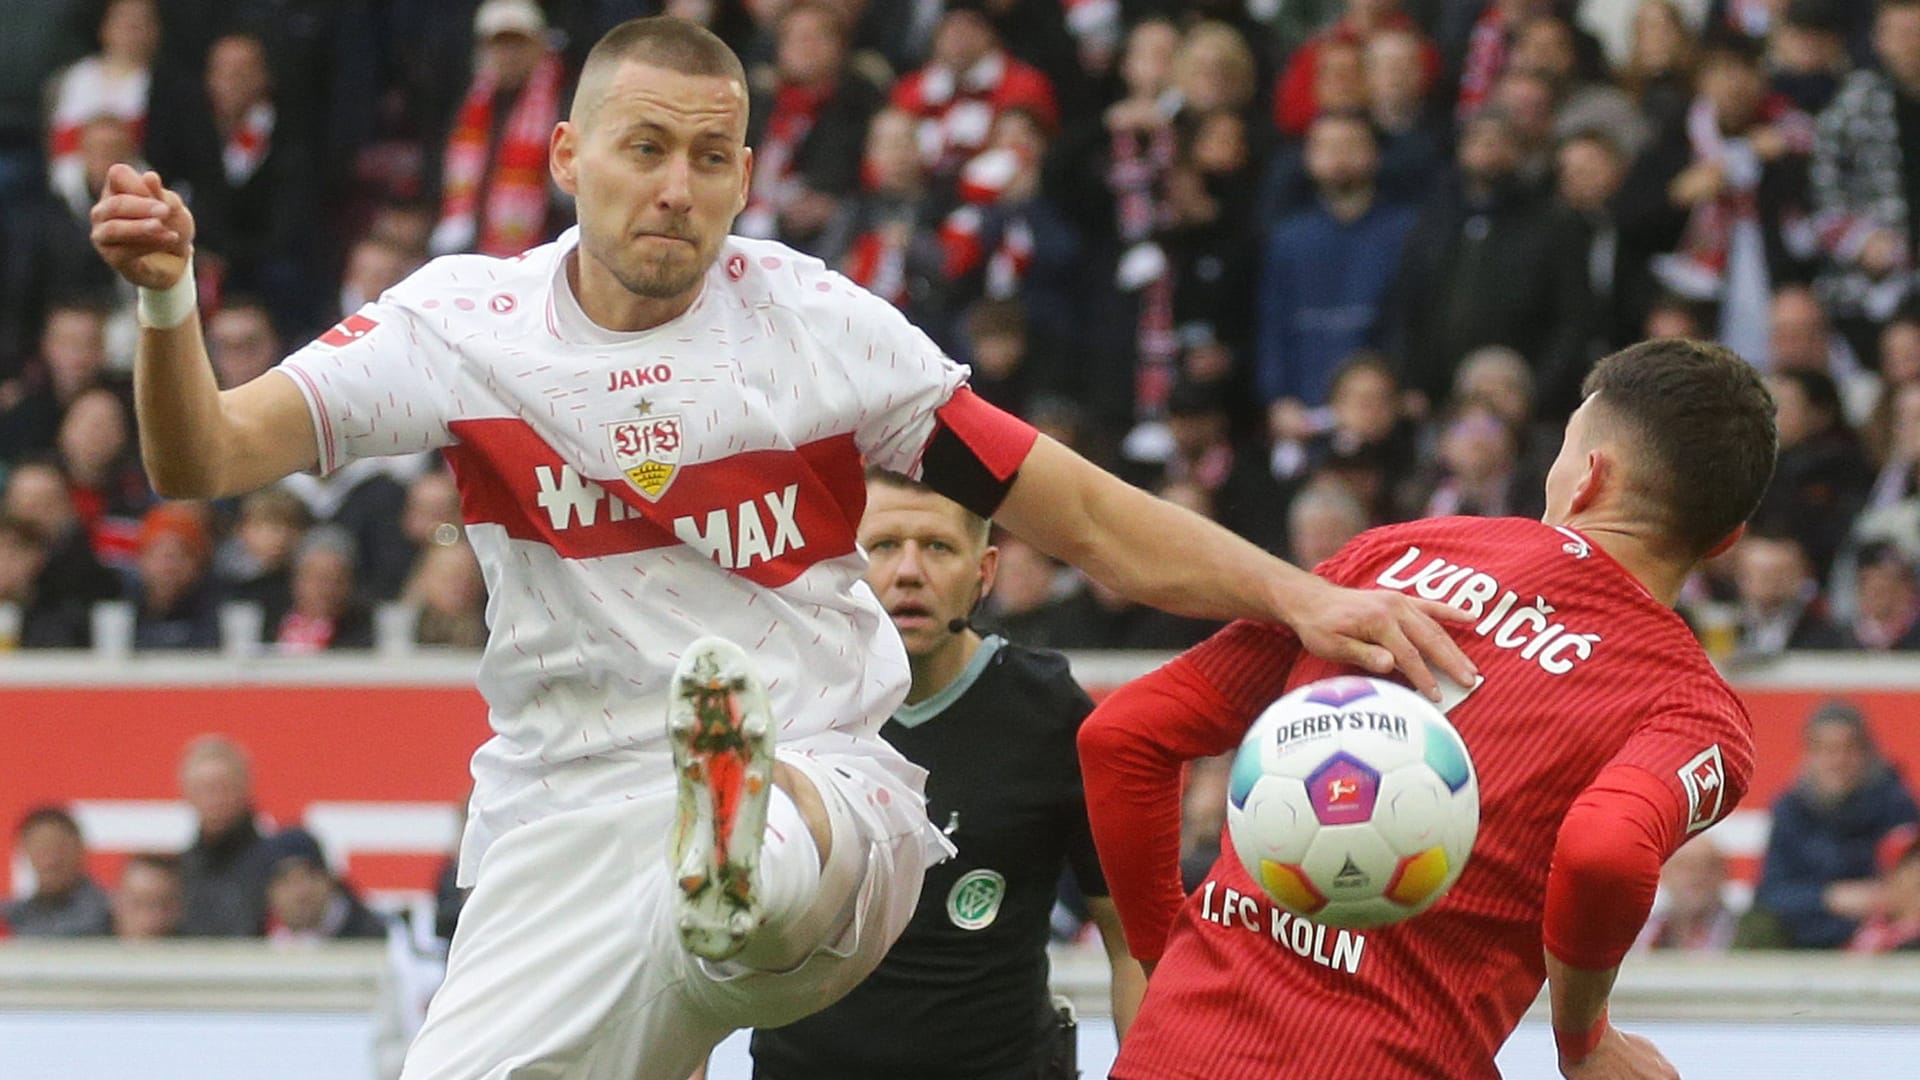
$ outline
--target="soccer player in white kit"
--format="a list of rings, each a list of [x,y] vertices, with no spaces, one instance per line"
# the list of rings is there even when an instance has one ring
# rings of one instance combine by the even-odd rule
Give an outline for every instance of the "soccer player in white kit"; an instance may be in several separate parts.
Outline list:
[[[903,646],[868,587],[856,541],[867,463],[909,473],[1134,598],[1192,615],[1286,621],[1313,651],[1434,686],[1422,653],[1465,682],[1472,669],[1435,621],[1458,613],[1393,593],[1340,590],[1115,479],[972,395],[959,368],[885,302],[788,247],[726,235],[749,190],[745,81],[738,59],[717,38],[687,22],[653,17],[616,26],[589,54],[570,115],[551,137],[551,173],[577,201],[579,227],[515,260],[459,255],[436,260],[254,382],[218,391],[194,315],[191,214],[159,177],[116,165],[93,215],[95,247],[141,292],[136,388],[144,462],[161,494],[200,498],[247,492],[299,469],[330,470],[354,458],[442,449],[457,476],[471,541],[486,573],[490,638],[478,676],[495,734],[473,757],[475,787],[461,853],[461,881],[474,885],[452,949],[449,974],[407,1059],[407,1080],[548,1076],[680,1080],[733,1028],[782,1024],[831,1003],[871,970],[912,913],[924,868],[949,850],[924,814],[922,775],[876,735],[910,682]]]

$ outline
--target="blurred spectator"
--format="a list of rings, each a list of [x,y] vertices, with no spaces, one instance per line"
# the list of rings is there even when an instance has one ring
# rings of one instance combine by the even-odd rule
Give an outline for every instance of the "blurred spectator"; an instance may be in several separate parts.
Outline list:
[[[124,864],[111,903],[112,936],[123,941],[143,941],[175,937],[182,932],[184,886],[181,860],[170,856],[142,853],[130,856]]]
[[[180,793],[196,814],[196,838],[178,862],[185,898],[180,930],[189,936],[260,936],[264,925],[268,849],[255,822],[251,769],[244,749],[224,736],[210,734],[197,737],[185,749],[179,767]]]
[[[1856,435],[1846,426],[1836,383],[1822,371],[1797,369],[1781,369],[1765,380],[1776,401],[1780,451],[1774,477],[1753,518],[1766,526],[1787,529],[1801,542],[1815,576],[1824,581],[1856,515],[1864,504],[1871,475]]]
[[[741,235],[775,238],[817,254],[817,243],[837,212],[838,200],[857,189],[861,156],[870,119],[885,101],[877,87],[847,69],[848,29],[833,6],[814,0],[803,0],[780,9],[775,69],[771,85],[758,90],[751,101],[749,143],[755,150],[754,181],[747,206],[734,228]]]
[[[0,317],[11,311],[15,329],[38,329],[37,313],[50,308],[81,307],[97,310],[105,317],[104,348],[108,366],[121,372],[131,369],[138,329],[133,309],[137,291],[107,267],[90,244],[91,209],[112,165],[123,162],[144,170],[134,129],[123,119],[101,115],[81,124],[76,155],[79,179],[68,192],[41,191],[13,210],[16,227],[6,246],[5,277],[0,279]],[[0,347],[15,352],[14,335],[9,335]]]
[[[1028,311],[1041,311],[1050,306],[1031,294],[1041,279],[1073,266],[1075,238],[1041,195],[1041,167],[1050,139],[1042,118],[1023,108],[1007,108],[994,119],[987,147],[964,164],[956,180],[960,204],[939,223],[938,234],[943,251],[941,310],[956,318],[979,300],[1028,299]],[[937,340],[946,339],[951,352],[959,349],[953,340],[959,328],[936,320],[924,328]]]
[[[1750,533],[1733,549],[1740,615],[1735,648],[1741,656],[1752,658],[1772,656],[1789,649],[1837,649],[1847,647],[1846,634],[1827,620],[1824,601],[1800,543],[1791,536]]]
[[[1908,389],[1920,385],[1920,312],[1904,312],[1886,324],[1878,335],[1881,366],[1879,390],[1861,434],[1869,460],[1880,472],[1873,489],[1872,504],[1879,505],[1912,494],[1911,477],[1891,478],[1888,472],[1920,460],[1920,431],[1913,432],[1904,448],[1899,442],[1902,430],[1910,425],[1920,426],[1920,400],[1909,406],[1905,403]]]
[[[1218,111],[1240,112],[1251,108],[1258,90],[1258,59],[1245,36],[1230,23],[1216,19],[1207,19],[1188,26],[1174,61],[1175,87],[1181,97],[1181,109],[1197,115]]]
[[[1473,351],[1462,361],[1453,385],[1452,398],[1457,403],[1478,403],[1486,406],[1519,437],[1518,470],[1542,482],[1560,447],[1564,430],[1560,425],[1534,421],[1532,376],[1522,356],[1512,350],[1496,345]]]
[[[1920,193],[1920,108],[1920,0],[1882,0],[1878,5],[1873,40],[1880,67],[1862,67],[1847,76],[1831,106],[1821,115],[1811,170],[1814,223],[1829,262],[1819,281],[1822,297],[1851,339],[1861,343],[1871,322],[1886,319],[1908,294],[1920,233],[1910,218],[1910,205]]]
[[[1016,300],[987,300],[974,305],[966,319],[967,357],[972,372],[969,383],[973,390],[989,402],[1016,415],[1027,416],[1031,398],[1046,387],[1041,384],[1047,373],[1035,371],[1029,340],[1025,307]]]
[[[137,541],[139,518],[154,499],[135,457],[126,402],[117,394],[101,387],[84,391],[66,410],[57,437],[57,448],[77,513],[88,529],[95,552],[108,564],[127,562]]]
[[[1404,245],[1417,215],[1411,208],[1379,200],[1376,184],[1379,156],[1374,134],[1362,113],[1324,113],[1312,122],[1306,145],[1306,166],[1318,190],[1317,206],[1279,222],[1265,244],[1258,289],[1259,341],[1256,366],[1260,395],[1270,410],[1270,431],[1292,435],[1285,414],[1326,405],[1330,398],[1332,377],[1342,361],[1357,350],[1382,345],[1382,313]]]
[[[74,0],[6,0],[0,3],[0,26],[6,26],[8,63],[0,66],[0,206],[10,210],[32,192],[44,185],[43,160],[46,81],[57,69],[83,55],[88,48],[87,5]]]
[[[446,141],[440,216],[428,245],[435,255],[471,251],[498,256],[513,256],[548,239],[555,232],[547,149],[553,126],[562,117],[565,75],[559,54],[548,45],[546,19],[534,0],[484,0],[474,15],[474,36],[481,58]]]
[[[876,114],[869,125],[863,161],[861,193],[845,201],[828,237],[821,242],[822,257],[837,260],[849,278],[886,299],[918,322],[922,312],[938,312],[935,289],[943,274],[944,252],[934,229],[928,182],[915,139],[915,120],[904,111],[888,108]]]
[[[140,649],[212,649],[219,645],[218,620],[208,573],[210,547],[205,524],[198,512],[181,504],[164,503],[147,512],[139,527],[134,645]]]
[[[1184,380],[1176,384],[1168,399],[1168,425],[1174,450],[1162,470],[1161,483],[1193,484],[1203,495],[1211,517],[1235,533],[1268,550],[1277,550],[1285,540],[1285,502],[1259,447],[1237,443],[1232,434],[1227,387],[1222,383]]]
[[[0,513],[27,522],[49,540],[45,564],[35,585],[36,602],[50,605],[77,604],[85,607],[96,601],[119,598],[123,590],[121,579],[97,560],[86,528],[75,509],[72,495],[57,464],[43,457],[17,463],[8,473],[4,500],[0,500]]]
[[[1447,164],[1447,154],[1430,113],[1430,94],[1435,81],[1423,59],[1431,45],[1414,30],[1390,29],[1373,33],[1366,44],[1365,65],[1368,88],[1368,109],[1380,146],[1379,184],[1387,198],[1412,203],[1423,197]]]
[[[418,609],[415,644],[461,648],[481,648],[486,642],[485,610],[487,595],[480,568],[472,550],[463,543],[430,546],[422,552],[400,600]]]
[[[1722,952],[1732,944],[1737,920],[1726,901],[1725,890],[1727,878],[1725,859],[1710,836],[1700,836],[1686,842],[1666,861],[1660,876],[1659,898],[1636,943],[1636,948],[1665,951]]]
[[[1707,305],[1661,289],[1655,295],[1647,310],[1642,337],[1648,339],[1664,337],[1705,338],[1710,336],[1711,314]]]
[[[282,654],[303,655],[334,649],[364,649],[373,646],[372,614],[355,596],[356,549],[352,536],[338,525],[321,525],[309,531],[303,539],[293,563],[291,585],[291,607],[279,622],[273,638]]]
[[[1182,794],[1180,869],[1183,889],[1190,891],[1200,888],[1220,852],[1220,838],[1225,828],[1225,815],[1233,754],[1224,755],[1192,761],[1187,770],[1186,782]]]
[[[1540,495],[1541,478],[1527,474],[1520,468],[1520,434],[1491,406],[1478,400],[1457,403],[1450,417],[1442,421],[1438,444],[1438,469],[1428,478],[1415,481],[1406,494],[1407,517],[1436,517],[1460,515],[1499,517],[1538,517],[1544,509]]]
[[[41,582],[50,552],[50,541],[39,527],[23,519],[0,514],[0,608],[11,608],[11,622],[0,629],[0,652],[13,648],[84,648],[90,641],[89,610],[85,603],[75,598],[50,595]]]
[[[433,458],[424,454],[415,458],[358,459],[323,477],[300,472],[283,479],[278,486],[299,498],[316,524],[336,524],[347,530],[355,544],[360,588],[371,601],[387,600],[396,597],[417,553],[413,541],[393,524],[402,518],[407,497],[406,483],[431,466]]]
[[[295,326],[317,322],[319,291],[312,280],[314,253],[308,249],[314,225],[319,176],[306,145],[281,123],[284,118],[274,96],[273,74],[264,40],[241,31],[215,39],[205,59],[203,106],[154,112],[149,122],[145,149],[154,168],[188,199],[196,222],[196,266],[205,287],[258,293],[267,299],[281,319]]]
[[[1920,587],[1913,562],[1897,545],[1882,541],[1869,543],[1860,548],[1854,559],[1856,613],[1850,629],[1854,644],[1865,650],[1906,652],[1920,651]]]
[[[1378,354],[1361,352],[1344,361],[1333,377],[1330,407],[1323,418],[1304,416],[1287,420],[1288,437],[1276,439],[1269,466],[1276,479],[1293,486],[1305,485],[1316,474],[1325,473],[1340,483],[1367,509],[1370,525],[1393,520],[1391,488],[1409,473],[1415,462],[1414,431],[1400,413],[1401,388],[1388,361]]]
[[[1920,382],[1888,386],[1884,423],[1886,429],[1881,456],[1882,464],[1871,486],[1867,506],[1875,510],[1913,504],[1920,495]]]
[[[1652,130],[1630,96],[1606,79],[1597,50],[1589,48],[1580,31],[1568,20],[1550,13],[1527,20],[1514,43],[1510,70],[1530,73],[1544,80],[1553,106],[1549,121],[1554,141],[1581,131],[1598,130],[1607,132],[1631,159],[1645,144]]]
[[[1173,615],[1135,603],[1088,578],[1079,589],[1059,602],[1053,637],[1057,649],[1120,649],[1176,651],[1188,648],[1209,636],[1220,624]],[[1205,509],[1204,493],[1195,487],[1184,495],[1167,489],[1160,492],[1185,498],[1188,509]]]
[[[100,384],[106,365],[105,316],[98,308],[62,303],[49,308],[40,340],[39,361],[18,378],[0,384],[0,465],[54,448],[62,416],[85,391]]]
[[[1808,277],[1814,252],[1811,235],[1798,225],[1807,210],[1807,154],[1813,139],[1812,121],[1784,99],[1769,94],[1758,48],[1738,37],[1725,36],[1711,40],[1702,56],[1696,97],[1684,115],[1660,130],[1630,172],[1620,197],[1621,227],[1632,234],[1636,248],[1670,253],[1655,258],[1652,271],[1663,286],[1687,297],[1718,304],[1717,337],[1756,366],[1768,367],[1769,300],[1775,287]]]
[[[1350,540],[1369,526],[1367,511],[1349,491],[1337,484],[1324,483],[1302,490],[1288,506],[1286,555],[1297,566],[1313,568],[1331,557]]]
[[[1526,356],[1534,371],[1542,416],[1562,417],[1577,403],[1579,383],[1586,371],[1587,276],[1575,221],[1521,184],[1510,116],[1490,108],[1468,120],[1458,150],[1459,175],[1439,187],[1407,241],[1398,274],[1395,328],[1407,385],[1439,407],[1461,357],[1479,346],[1499,343]]]
[[[1004,47],[981,2],[949,2],[936,30],[927,65],[900,77],[893,87],[890,103],[917,121],[917,141],[924,164],[936,177],[952,177],[966,160],[987,146],[996,119],[1009,108],[1026,109],[1050,127],[1058,122],[1058,113],[1052,83],[1041,71],[1012,56]]]
[[[1842,79],[1851,68],[1839,11],[1833,0],[1788,0],[1767,38],[1772,88],[1806,113],[1817,116],[1834,99]]]
[[[1633,13],[1630,54],[1621,74],[1626,90],[1634,97],[1641,112],[1653,130],[1662,130],[1679,121],[1693,96],[1697,43],[1695,35],[1675,0],[1642,0]]]
[[[1894,828],[1920,820],[1920,813],[1899,775],[1882,759],[1858,708],[1837,700],[1821,706],[1805,723],[1799,779],[1773,804],[1771,829],[1754,906],[1778,920],[1788,945],[1804,948],[1837,948],[1846,944],[1860,921],[1871,915],[1882,901],[1882,885],[1874,879],[1876,847]]]
[[[1466,122],[1490,102],[1494,86],[1508,66],[1514,44],[1521,30],[1531,19],[1550,14],[1553,0],[1487,0],[1465,40],[1463,55],[1448,65],[1449,70],[1459,72],[1456,112],[1459,119]],[[1460,10],[1471,11],[1472,5],[1461,5]]]
[[[155,0],[108,0],[98,24],[100,52],[80,60],[56,77],[51,87],[52,102],[49,123],[49,187],[69,204],[90,204],[100,189],[89,184],[80,151],[82,129],[97,118],[110,117],[123,122],[131,129],[136,147],[146,123],[152,61],[159,45],[161,25]]]
[[[411,246],[400,238],[377,232],[360,240],[350,250],[340,285],[338,315],[343,317],[356,311],[365,304],[375,300],[422,265],[424,261],[424,246]]]
[[[1891,830],[1878,846],[1876,860],[1880,890],[1879,901],[1848,943],[1849,951],[1869,954],[1920,949],[1920,826],[1904,825]]]
[[[1331,43],[1338,42],[1366,49],[1377,35],[1390,31],[1418,35],[1417,26],[1397,0],[1346,0],[1341,16],[1305,42],[1290,55],[1275,96],[1275,125],[1284,136],[1304,136],[1312,122],[1327,106],[1317,95],[1319,58]],[[1439,76],[1440,59],[1437,48],[1417,35],[1413,70],[1406,75],[1423,88]]]
[[[1561,140],[1556,151],[1556,193],[1558,201],[1573,217],[1591,298],[1588,352],[1598,357],[1640,339],[1645,308],[1650,300],[1651,282],[1645,270],[1645,253],[1623,248],[1615,201],[1625,179],[1628,160],[1615,140],[1605,131],[1583,130]]]
[[[1061,567],[1038,548],[1009,534],[1000,533],[992,539],[1000,554],[994,584],[973,620],[978,631],[995,633],[1039,647],[1055,648],[1060,616],[1057,589]]]
[[[34,875],[35,889],[31,895],[12,901],[0,910],[0,917],[16,936],[77,937],[103,935],[111,932],[110,898],[86,874],[86,850],[79,825],[67,810],[54,806],[40,806],[26,813],[15,833],[16,847],[24,856]]]
[[[271,313],[258,298],[241,295],[228,298],[219,309],[205,319],[206,344],[218,383],[224,390],[246,384],[278,364],[285,353]]]
[[[1544,194],[1550,190],[1555,160],[1555,117],[1558,106],[1555,83],[1543,73],[1515,66],[1510,68],[1496,83],[1490,108],[1496,108],[1507,117],[1517,156],[1515,175],[1527,191]]]
[[[262,845],[267,874],[266,897],[266,937],[274,946],[299,945],[335,940],[384,938],[387,922],[367,908],[347,885],[334,877],[316,839],[304,829],[293,828],[276,834]]]
[[[255,604],[261,609],[263,633],[277,629],[292,606],[292,559],[310,522],[304,506],[290,494],[274,487],[251,493],[242,500],[232,537],[220,546],[215,556],[214,571],[222,601]]]

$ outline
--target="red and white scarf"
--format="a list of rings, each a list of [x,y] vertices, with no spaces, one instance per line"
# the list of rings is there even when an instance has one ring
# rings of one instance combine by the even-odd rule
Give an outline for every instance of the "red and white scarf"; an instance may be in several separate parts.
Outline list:
[[[1506,67],[1511,43],[1508,25],[1498,2],[1489,5],[1475,24],[1470,36],[1461,79],[1457,111],[1458,116],[1464,119],[1476,113],[1488,100],[1495,84]]]
[[[1757,194],[1764,166],[1745,137],[1729,138],[1722,132],[1712,104],[1702,97],[1693,102],[1685,121],[1695,163],[1718,162],[1726,180],[1719,196],[1694,205],[1675,253],[1656,258],[1656,272],[1664,284],[1682,294],[1697,299],[1717,298],[1728,269],[1734,229],[1742,223],[1759,223]],[[1809,119],[1776,98],[1768,101],[1761,122],[1774,125],[1785,137],[1792,152],[1810,151],[1814,131]]]
[[[270,103],[259,103],[249,109],[239,124],[227,135],[222,156],[224,172],[229,184],[236,188],[242,186],[255,174],[270,150],[276,115],[274,108]]]
[[[477,74],[461,107],[447,146],[441,221],[435,228],[436,251],[469,250],[500,257],[517,255],[544,239],[548,208],[548,139],[558,116],[563,71],[558,55],[549,53],[522,88],[503,129],[483,212],[478,199],[487,165],[498,79],[489,69]]]
[[[831,96],[834,87],[818,88],[783,85],[777,91],[762,139],[755,151],[755,181],[751,188],[748,204],[736,225],[736,231],[742,235],[764,238],[778,237],[779,214],[801,188],[795,166],[796,157],[815,123],[821,108]]]

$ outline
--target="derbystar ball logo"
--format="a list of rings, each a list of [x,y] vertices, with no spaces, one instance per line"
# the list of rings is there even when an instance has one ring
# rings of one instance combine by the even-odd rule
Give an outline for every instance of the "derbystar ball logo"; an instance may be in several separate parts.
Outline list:
[[[366,336],[379,325],[377,321],[362,314],[356,313],[347,317],[319,337],[318,341],[322,344],[334,347],[346,346]]]
[[[1678,770],[1678,775],[1688,800],[1689,816],[1686,828],[1687,833],[1697,832],[1713,824],[1719,817],[1723,802],[1724,788],[1724,771],[1721,751],[1716,743],[1692,759]]]
[[[677,475],[683,442],[681,420],[677,413],[615,422],[606,426],[616,463],[634,487],[648,500],[657,500]]]

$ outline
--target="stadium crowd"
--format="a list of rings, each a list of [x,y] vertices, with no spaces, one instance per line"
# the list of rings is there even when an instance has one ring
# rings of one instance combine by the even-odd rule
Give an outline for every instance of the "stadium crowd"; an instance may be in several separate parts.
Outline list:
[[[148,165],[188,195],[200,229],[197,269],[209,348],[223,386],[250,380],[439,253],[517,254],[569,225],[569,205],[546,177],[546,144],[585,46],[622,18],[662,11],[706,22],[749,61],[755,192],[736,229],[808,250],[897,305],[972,371],[978,393],[1133,479],[1306,566],[1369,526],[1434,514],[1538,515],[1543,475],[1588,364],[1643,336],[1714,336],[1762,369],[1780,405],[1780,467],[1751,534],[1690,585],[1682,610],[1716,658],[1739,661],[1793,649],[1920,650],[1920,227],[1907,213],[1920,184],[1920,0],[552,0],[0,0],[9,40],[0,104],[0,647],[88,647],[104,601],[132,610],[132,648],[215,648],[235,633],[284,654],[373,646],[379,607],[398,604],[417,644],[472,648],[484,642],[484,583],[462,539],[458,487],[437,457],[361,461],[213,506],[159,502],[143,479],[131,427],[133,296],[88,246],[88,211],[112,162]],[[1803,778],[1780,800],[1753,912],[1736,921],[1710,839],[1674,859],[1647,947],[1920,947],[1920,812],[1851,709],[1836,705],[1808,720]],[[111,895],[86,878],[79,825],[57,806],[30,813],[16,835],[41,890],[6,909],[13,934],[356,936],[382,932],[305,832],[256,830],[241,749],[213,739],[187,748],[180,784],[201,825],[187,852],[130,859]],[[1008,537],[980,621],[1022,644],[1050,648],[1184,648],[1211,627],[1133,606]],[[1190,787],[1189,864],[1206,867],[1223,799],[1204,781]]]
[[[893,301],[972,371],[979,392],[1131,478],[1307,565],[1365,526],[1430,514],[1537,514],[1541,476],[1591,361],[1644,335],[1717,336],[1764,370],[1781,405],[1781,468],[1750,537],[1693,584],[1683,610],[1718,657],[1761,656],[1791,648],[1920,649],[1920,307],[1911,298],[1920,237],[1906,214],[1920,163],[1920,2],[1813,0],[735,0],[358,0],[39,0],[0,4],[12,38],[0,102],[0,644],[86,646],[98,600],[131,604],[134,648],[216,647],[224,604],[253,609],[226,627],[285,653],[371,646],[377,605],[402,603],[422,644],[478,645],[485,588],[461,540],[457,490],[437,458],[363,462],[218,506],[160,505],[142,479],[129,417],[133,294],[87,245],[88,211],[110,163],[148,164],[187,194],[199,225],[199,278],[209,346],[223,385],[251,379],[438,253],[515,254],[567,227],[570,207],[546,176],[545,145],[585,45],[619,19],[663,10],[708,23],[750,62],[757,180],[737,230],[793,243]],[[1036,646],[1170,648],[1194,643],[1209,627],[1135,608],[1016,545],[983,619]]]

